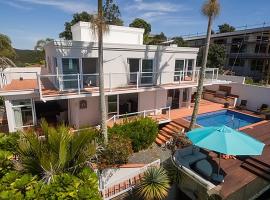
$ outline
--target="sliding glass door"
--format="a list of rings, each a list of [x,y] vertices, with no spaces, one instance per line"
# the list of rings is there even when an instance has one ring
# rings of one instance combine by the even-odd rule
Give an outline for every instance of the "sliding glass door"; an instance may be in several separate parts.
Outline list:
[[[33,105],[31,100],[16,100],[12,101],[12,109],[14,114],[14,118],[15,128],[17,129],[21,129],[22,127],[26,127],[34,125],[34,116]]]
[[[62,61],[62,68],[63,74],[62,81],[63,89],[73,89],[78,88],[78,78],[77,74],[80,73],[79,66],[79,59],[63,58]]]
[[[148,59],[144,59],[143,61],[142,59],[141,74],[141,84],[153,84],[153,60]]]

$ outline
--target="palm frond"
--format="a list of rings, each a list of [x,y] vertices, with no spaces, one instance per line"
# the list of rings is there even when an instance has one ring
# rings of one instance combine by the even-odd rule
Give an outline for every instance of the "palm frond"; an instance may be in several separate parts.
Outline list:
[[[202,12],[205,16],[210,17],[210,16],[217,17],[215,16],[219,15],[220,11],[220,5],[218,0],[207,0],[203,5],[202,10]]]
[[[158,168],[154,167],[149,169],[144,173],[144,176],[141,181],[137,188],[136,192],[139,197],[146,200],[161,200],[165,198],[168,194],[169,187],[170,187],[169,183],[169,179],[167,175],[165,170],[162,168]]]

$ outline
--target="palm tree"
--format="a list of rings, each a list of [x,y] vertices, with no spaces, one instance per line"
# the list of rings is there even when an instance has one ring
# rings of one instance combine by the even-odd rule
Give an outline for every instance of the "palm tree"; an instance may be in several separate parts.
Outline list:
[[[104,139],[104,143],[107,144],[108,142],[107,126],[106,122],[107,118],[106,106],[104,90],[104,82],[103,61],[103,34],[109,31],[109,28],[104,18],[103,11],[103,2],[102,0],[98,0],[98,14],[95,16],[93,18],[90,22],[91,22],[91,28],[94,33],[97,33],[98,39],[98,59],[99,79],[99,88],[100,96],[99,100],[100,100],[101,120],[101,131],[103,135]]]
[[[164,199],[168,195],[168,191],[170,186],[170,182],[169,178],[166,173],[166,172],[163,168],[159,168],[153,167],[154,168],[149,168],[144,174],[144,176],[136,189],[136,193],[140,199],[149,200],[160,200]]]
[[[218,1],[219,0],[207,0],[203,6],[202,9],[202,13],[206,16],[208,17],[208,24],[206,42],[205,49],[204,51],[202,65],[200,69],[199,79],[198,83],[197,92],[196,96],[195,103],[191,120],[189,129],[192,129],[196,122],[196,119],[199,108],[199,105],[201,98],[203,90],[203,84],[205,75],[205,71],[207,63],[208,54],[210,42],[211,34],[211,30],[213,21],[215,17],[219,14],[220,10],[220,5]]]
[[[27,131],[21,133],[22,136],[19,140],[18,145],[19,163],[22,168],[27,172],[31,173],[38,176],[48,183],[55,177],[53,176],[68,172],[75,175],[84,167],[85,167],[94,156],[96,152],[96,146],[94,142],[95,132],[94,130],[86,130],[74,133],[72,133],[68,127],[61,125],[56,128],[52,127],[49,127],[47,122],[44,119],[41,124],[41,128],[43,133],[44,133],[44,137],[41,137],[36,133],[32,130]]]
[[[42,39],[37,41],[36,45],[35,45],[34,49],[38,51],[43,51],[44,50],[44,46],[49,42],[54,40],[50,38],[46,38],[45,40]]]

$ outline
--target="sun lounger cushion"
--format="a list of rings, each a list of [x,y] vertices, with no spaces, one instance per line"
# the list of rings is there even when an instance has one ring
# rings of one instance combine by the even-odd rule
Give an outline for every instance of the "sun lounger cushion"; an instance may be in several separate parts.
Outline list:
[[[193,148],[193,146],[189,146],[189,147],[184,148],[176,151],[174,156],[176,161],[179,165],[182,165],[186,167],[190,168],[190,165],[198,161],[206,158],[207,156],[204,154],[200,152],[199,153],[199,148]]]

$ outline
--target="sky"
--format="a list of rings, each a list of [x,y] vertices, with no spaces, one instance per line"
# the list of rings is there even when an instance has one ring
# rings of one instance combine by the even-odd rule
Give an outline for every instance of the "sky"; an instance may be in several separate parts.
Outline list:
[[[0,33],[8,35],[12,41],[13,47],[21,49],[33,49],[37,40],[47,38],[51,38],[58,39],[58,34],[64,30],[64,23],[71,20],[74,13],[84,11],[92,13],[96,12],[97,6],[97,0],[0,0]],[[136,18],[142,18],[151,23],[152,27],[152,33],[157,33],[164,32],[168,37],[176,36],[180,36],[205,32],[207,24],[207,19],[202,15],[200,10],[204,0],[114,0],[119,6],[124,23],[128,26],[131,21]],[[270,0],[220,0],[221,8],[221,13],[215,20],[213,29],[217,29],[219,24],[228,23],[236,27],[257,24],[270,23]]]

